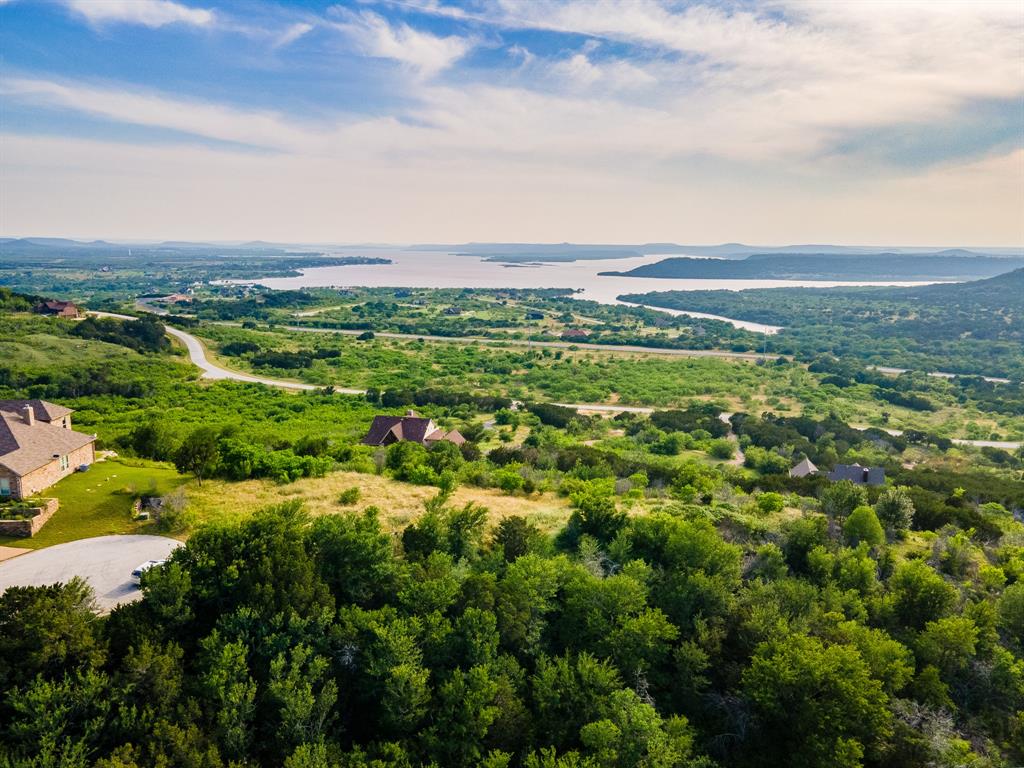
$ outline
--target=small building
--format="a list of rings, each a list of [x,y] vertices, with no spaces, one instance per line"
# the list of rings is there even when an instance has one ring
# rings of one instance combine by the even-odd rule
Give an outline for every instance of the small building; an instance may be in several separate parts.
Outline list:
[[[45,315],[69,318],[75,318],[79,317],[81,313],[78,307],[73,302],[56,300],[46,300],[36,307],[36,312]]]
[[[561,335],[561,339],[569,341],[584,341],[589,338],[588,332],[582,329],[569,328],[565,330]]]
[[[537,311],[530,311],[526,313],[525,318],[528,320],[544,320],[545,316],[543,312]]]
[[[428,447],[440,441],[447,441],[460,446],[467,441],[457,430],[443,431],[431,419],[417,416],[414,411],[409,410],[404,417],[380,415],[375,416],[368,433],[362,440],[362,444],[374,446],[387,446],[400,441],[415,442]]]
[[[789,476],[793,478],[802,478],[818,474],[819,470],[808,458],[805,458],[789,470]]]
[[[462,308],[454,305],[448,307],[443,310],[443,314],[449,316],[457,316],[462,314],[463,312]]]
[[[827,476],[829,480],[835,482],[847,480],[858,485],[879,486],[885,484],[885,470],[881,467],[865,467],[859,464],[848,465],[839,463]]]
[[[95,459],[95,435],[88,435],[71,430],[70,418],[71,410],[58,405],[39,400],[0,400],[0,498],[24,499],[37,494],[84,465],[91,465]]]

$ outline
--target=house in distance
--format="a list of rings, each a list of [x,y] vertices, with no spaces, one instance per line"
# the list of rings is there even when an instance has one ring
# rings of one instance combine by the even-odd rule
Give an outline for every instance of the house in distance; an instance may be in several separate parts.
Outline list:
[[[431,419],[417,416],[414,410],[409,410],[404,417],[381,415],[375,416],[368,433],[362,440],[362,444],[374,446],[387,446],[400,441],[415,442],[428,447],[440,441],[447,441],[461,446],[467,440],[456,430],[446,431],[438,427]]]
[[[45,300],[35,308],[37,313],[46,315],[69,318],[76,318],[80,316],[80,309],[73,302],[57,300]]]
[[[817,474],[819,470],[808,458],[805,458],[789,470],[789,476],[795,478],[802,478]]]
[[[879,486],[885,484],[885,469],[881,467],[865,467],[859,464],[848,465],[839,463],[827,476],[829,480],[835,482],[846,480],[858,485]]]

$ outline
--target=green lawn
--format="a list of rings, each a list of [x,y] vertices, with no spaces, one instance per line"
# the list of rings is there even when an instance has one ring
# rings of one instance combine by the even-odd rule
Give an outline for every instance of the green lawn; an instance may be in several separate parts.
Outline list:
[[[153,524],[134,521],[131,514],[132,503],[138,494],[164,494],[187,480],[170,465],[133,459],[111,459],[91,465],[89,472],[72,474],[46,491],[41,495],[59,498],[60,508],[32,539],[0,537],[0,545],[37,549],[79,539],[110,534],[155,533]]]

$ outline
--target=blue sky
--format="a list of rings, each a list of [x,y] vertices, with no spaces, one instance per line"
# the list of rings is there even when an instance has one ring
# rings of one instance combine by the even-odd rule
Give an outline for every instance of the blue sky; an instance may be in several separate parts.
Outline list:
[[[1024,5],[1014,2],[686,2],[674,0],[558,0],[285,2],[173,0],[0,0],[0,231],[14,235],[364,242],[499,240],[622,242],[658,240],[1013,245],[1024,244]]]

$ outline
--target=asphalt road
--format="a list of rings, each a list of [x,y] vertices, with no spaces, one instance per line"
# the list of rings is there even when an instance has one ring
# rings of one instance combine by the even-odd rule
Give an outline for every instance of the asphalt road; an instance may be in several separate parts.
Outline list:
[[[105,612],[121,604],[140,599],[143,595],[131,579],[131,570],[146,561],[166,559],[182,542],[161,536],[133,535],[113,535],[80,540],[33,551],[0,563],[0,593],[12,586],[39,586],[68,581],[76,575],[84,579],[93,587],[99,609]]]

